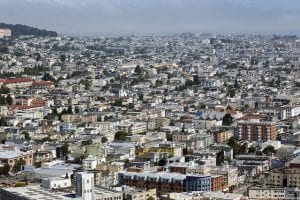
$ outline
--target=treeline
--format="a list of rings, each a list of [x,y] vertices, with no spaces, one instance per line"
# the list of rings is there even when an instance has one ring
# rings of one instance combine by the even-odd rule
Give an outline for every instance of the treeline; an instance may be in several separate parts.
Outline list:
[[[40,29],[32,27],[25,25],[17,24],[13,25],[13,24],[0,23],[0,28],[6,28],[11,29],[12,33],[12,36],[16,36],[17,37],[23,35],[31,35],[45,37],[49,36],[50,37],[57,37],[57,32],[53,31],[49,31],[44,29]]]

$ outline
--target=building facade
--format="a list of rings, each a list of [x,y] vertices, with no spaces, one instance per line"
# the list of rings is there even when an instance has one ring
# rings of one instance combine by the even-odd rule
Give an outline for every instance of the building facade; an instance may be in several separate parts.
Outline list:
[[[275,140],[277,135],[276,130],[276,123],[272,121],[267,121],[263,119],[258,116],[245,116],[241,118],[239,118],[237,123],[238,129],[238,139],[242,140],[246,140],[251,142],[254,141],[261,141],[265,142],[271,140]]]

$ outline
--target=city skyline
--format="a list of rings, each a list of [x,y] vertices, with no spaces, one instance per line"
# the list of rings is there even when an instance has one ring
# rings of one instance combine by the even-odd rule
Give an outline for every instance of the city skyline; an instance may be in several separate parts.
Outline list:
[[[163,1],[157,0],[146,0],[142,1],[132,0],[114,0],[110,1],[104,0],[88,0],[84,1],[72,0],[16,0],[12,1],[6,0],[0,0],[1,5],[0,10],[2,16],[1,21],[5,23],[24,24],[57,31],[60,34],[79,36],[122,35],[132,34],[145,35],[156,35],[189,32],[198,33],[209,32],[213,33],[254,34],[294,34],[299,35],[300,29],[297,25],[300,14],[300,3],[295,0],[284,1],[276,0],[267,0],[263,1],[259,0],[213,0],[209,1],[203,0],[167,0]]]

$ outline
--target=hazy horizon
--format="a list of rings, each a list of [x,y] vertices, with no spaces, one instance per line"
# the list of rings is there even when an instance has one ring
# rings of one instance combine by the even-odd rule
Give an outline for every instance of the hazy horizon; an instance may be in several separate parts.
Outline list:
[[[161,35],[181,33],[185,32],[200,33],[251,34],[292,34],[299,35],[300,31],[298,24],[300,20],[300,1],[296,0],[185,0],[77,0],[0,0],[0,11],[1,15],[0,22],[16,24],[23,24],[40,28],[56,31],[60,34],[78,36],[124,35],[134,34],[141,35]]]

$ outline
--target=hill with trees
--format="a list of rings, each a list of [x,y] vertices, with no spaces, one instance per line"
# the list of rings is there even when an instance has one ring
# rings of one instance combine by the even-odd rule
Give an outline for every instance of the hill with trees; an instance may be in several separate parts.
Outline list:
[[[23,35],[31,35],[44,37],[48,36],[51,37],[55,37],[57,36],[57,32],[53,31],[49,31],[44,29],[40,29],[32,27],[26,25],[18,24],[13,25],[13,24],[0,23],[0,28],[6,28],[11,29],[12,35],[12,36],[17,37]]]

